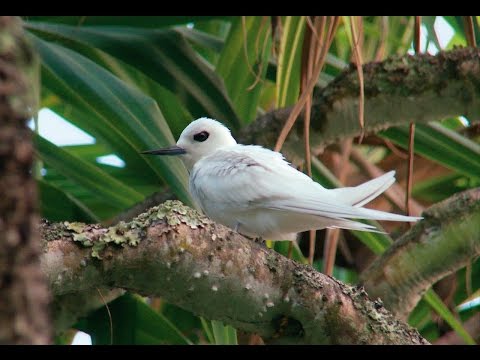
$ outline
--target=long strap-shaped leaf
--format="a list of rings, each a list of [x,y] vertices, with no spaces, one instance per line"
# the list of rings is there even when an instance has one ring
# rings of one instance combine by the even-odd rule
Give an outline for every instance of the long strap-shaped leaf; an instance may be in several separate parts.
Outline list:
[[[270,21],[267,17],[253,16],[239,17],[233,23],[220,56],[216,70],[223,78],[229,94],[233,102],[239,117],[246,123],[250,122],[256,118],[258,104],[262,88],[265,80],[271,46]]]
[[[276,107],[279,108],[288,106],[294,104],[298,98],[300,90],[300,74],[301,56],[303,40],[303,36],[305,29],[305,17],[295,16],[286,16],[284,25],[277,70],[277,100]]]
[[[163,86],[177,94],[187,106],[188,110],[196,117],[210,116],[229,124],[237,128],[240,126],[239,120],[228,97],[219,77],[204,63],[200,60],[196,54],[180,33],[173,30],[148,30],[118,27],[114,28],[90,27],[77,27],[29,22],[26,27],[41,36],[60,42],[66,46],[74,48],[77,41],[96,47],[138,69]]]
[[[158,177],[166,181],[183,201],[191,203],[187,188],[188,176],[185,169],[178,159],[172,159],[168,157],[142,157],[138,153],[143,150],[174,144],[174,139],[162,115],[155,102],[134,88],[129,86],[107,71],[88,59],[75,52],[58,45],[44,41],[32,35],[32,39],[41,56],[47,80],[52,84],[52,91],[56,91],[58,96],[64,97],[76,105],[83,106],[84,111],[91,113],[102,122],[97,124],[93,123],[89,124],[99,131],[103,131],[103,135],[116,143],[120,143],[124,153],[130,154],[130,158],[144,163],[156,172]]]
[[[70,154],[61,148],[56,146],[42,137],[35,134],[36,151],[42,160],[79,184],[87,188],[101,197],[106,202],[120,208],[126,208],[142,200],[143,195],[112,177],[97,167]]]
[[[127,293],[108,304],[108,310],[111,316],[111,329],[110,326],[110,321],[106,307],[102,307],[81,320],[77,323],[76,327],[90,334],[94,345],[154,345],[165,344],[188,345],[193,343],[182,333],[179,328],[161,313],[155,311],[138,296]]]
[[[70,221],[91,222],[95,223],[100,221],[100,218],[95,215],[87,206],[70,194],[68,194],[52,184],[41,179],[37,179],[37,184],[40,196],[40,208],[42,217],[52,221]],[[55,198],[55,202],[50,200]]]
[[[480,145],[437,123],[431,123],[429,124],[416,124],[415,145],[415,152],[451,169],[472,177],[480,178]],[[380,133],[381,136],[389,139],[405,148],[408,146],[408,127],[394,127],[386,130]]]

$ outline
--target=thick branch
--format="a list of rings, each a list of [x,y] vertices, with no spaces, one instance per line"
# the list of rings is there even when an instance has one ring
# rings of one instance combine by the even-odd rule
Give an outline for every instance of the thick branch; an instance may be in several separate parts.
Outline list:
[[[473,121],[478,121],[480,117],[480,48],[464,48],[439,53],[434,56],[428,54],[395,56],[381,62],[374,62],[363,65],[365,92],[365,133],[377,132],[388,127],[406,124],[412,122],[429,122],[462,115]],[[348,137],[357,136],[361,134],[358,118],[358,96],[359,92],[358,77],[355,67],[351,66],[327,86],[315,93],[312,107],[310,139],[312,148],[317,150]],[[246,144],[257,144],[272,148],[290,112],[289,108],[269,112],[258,119],[239,134],[239,140]],[[292,162],[303,162],[303,118],[300,117],[288,138],[282,150]]]
[[[408,232],[398,240],[362,274],[362,280],[370,296],[382,298],[386,307],[395,314],[398,318],[405,319],[423,295],[436,281],[466,265],[473,258],[480,254],[480,187],[457,194],[446,200],[431,207],[423,213],[424,220],[418,223]]]
[[[84,292],[100,287],[122,288],[144,294],[161,296],[168,301],[207,318],[221,320],[238,328],[259,334],[270,342],[284,343],[351,344],[426,344],[425,340],[413,329],[398,321],[377,301],[370,301],[362,288],[353,288],[315,271],[310,267],[298,264],[231,231],[221,225],[217,225],[177,202],[167,202],[127,223],[122,223],[110,228],[77,223],[43,224],[42,231],[46,243],[42,266],[49,279],[53,293],[57,296]]]

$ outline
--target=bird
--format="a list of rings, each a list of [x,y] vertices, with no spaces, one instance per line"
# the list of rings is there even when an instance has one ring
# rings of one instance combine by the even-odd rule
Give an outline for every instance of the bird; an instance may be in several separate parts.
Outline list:
[[[381,232],[375,226],[356,221],[360,219],[414,222],[422,217],[407,216],[361,207],[382,193],[395,182],[395,171],[390,171],[381,176],[354,187],[327,189],[288,163],[282,154],[258,145],[248,145],[238,144],[227,127],[217,120],[203,117],[191,122],[182,132],[175,146],[160,149],[143,151],[142,154],[155,155],[178,155],[189,172],[189,190],[195,202],[210,219],[226,226],[247,237],[274,240],[295,240],[302,231],[336,228],[373,232]]]

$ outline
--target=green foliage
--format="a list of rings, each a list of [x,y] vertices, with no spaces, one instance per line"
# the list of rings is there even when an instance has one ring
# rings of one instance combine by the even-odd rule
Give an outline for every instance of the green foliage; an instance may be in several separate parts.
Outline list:
[[[240,119],[245,123],[251,122],[256,116],[263,83],[265,80],[270,54],[271,44],[271,38],[269,22],[266,17],[247,17],[245,18],[238,18],[232,23],[232,27],[226,40],[216,67],[216,71],[223,79],[229,95],[233,102],[236,111]]]
[[[273,36],[271,17],[175,16],[122,17],[92,16],[64,17],[24,17],[25,27],[41,59],[41,106],[49,108],[95,138],[95,144],[58,146],[35,134],[38,167],[46,170],[42,176],[37,170],[41,215],[53,221],[74,221],[97,222],[119,215],[154,192],[167,191],[188,204],[192,204],[188,189],[188,173],[177,158],[142,156],[140,151],[172,145],[183,129],[192,119],[204,116],[219,119],[234,130],[239,130],[273,107],[284,107],[296,103],[300,87],[300,66],[304,32],[307,25],[304,17],[281,17],[282,29]],[[108,305],[112,318],[112,333],[106,308],[99,309],[77,324],[77,328],[90,334],[97,344],[154,344],[237,344],[236,330],[220,322],[203,319],[173,305],[162,303],[159,311],[155,311],[140,297],[128,293]],[[428,205],[480,184],[480,139],[464,135],[465,125],[458,119],[439,119],[434,123],[416,125],[415,153],[430,160],[431,164],[450,170],[445,176],[425,176],[415,184],[412,195],[415,199]],[[413,17],[363,17],[364,61],[372,61],[383,45],[384,56],[405,53],[411,45],[413,30]],[[443,334],[436,324],[437,314],[468,342],[472,342],[460,323],[467,320],[473,310],[462,313],[459,319],[431,289],[412,313],[408,321],[432,342]],[[323,86],[340,74],[352,59],[348,25],[341,23],[317,84]],[[352,232],[362,245],[378,256],[394,242],[387,234]],[[313,179],[328,188],[339,186],[339,182],[320,160],[312,158]],[[377,134],[404,148],[408,148],[408,127],[395,127]],[[446,16],[445,20],[453,27],[454,35],[447,48],[466,43],[462,17]],[[344,282],[355,283],[359,276],[357,268],[336,266],[333,275]],[[459,284],[454,297],[456,306],[468,298],[464,269],[457,274]],[[428,41],[439,47],[434,26],[437,17],[423,17]],[[97,157],[116,153],[126,164],[120,168],[98,163]],[[478,290],[480,262],[472,266],[472,291]],[[301,247],[294,243],[292,256],[295,261],[308,263]],[[272,244],[274,250],[286,255],[290,243],[277,241]],[[313,267],[322,270],[322,254],[317,254]],[[69,342],[67,336],[58,342]]]
[[[277,98],[276,107],[280,108],[295,104],[300,94],[300,73],[303,36],[306,24],[305,17],[286,16],[284,20],[284,34],[280,45],[277,74]]]
[[[215,344],[220,345],[237,345],[237,339],[236,330],[230,326],[226,325],[219,321],[212,320],[211,322],[212,330],[215,342]]]
[[[90,334],[92,338],[92,344],[97,345],[139,345],[170,344],[185,345],[191,343],[174,324],[163,315],[152,310],[144,300],[138,296],[127,293],[108,304],[108,310],[105,306],[90,314],[85,318],[79,321],[75,327],[80,330]]]
[[[480,145],[477,143],[462,136],[456,132],[445,127],[440,124],[433,123],[429,124],[417,124],[415,132],[415,152],[461,174],[476,178],[480,178]],[[408,126],[391,128],[381,132],[381,136],[389,139],[404,148],[408,149]]]

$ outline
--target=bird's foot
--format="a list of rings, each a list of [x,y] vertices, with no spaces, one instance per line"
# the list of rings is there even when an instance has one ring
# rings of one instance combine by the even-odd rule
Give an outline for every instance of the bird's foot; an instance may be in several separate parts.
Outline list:
[[[263,247],[267,248],[266,244],[266,240],[261,237],[254,238],[254,242],[259,244]]]

